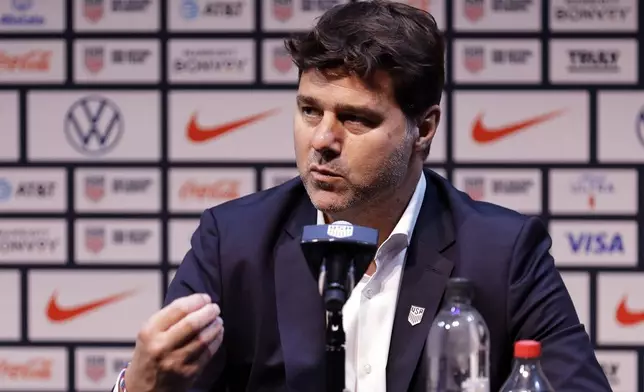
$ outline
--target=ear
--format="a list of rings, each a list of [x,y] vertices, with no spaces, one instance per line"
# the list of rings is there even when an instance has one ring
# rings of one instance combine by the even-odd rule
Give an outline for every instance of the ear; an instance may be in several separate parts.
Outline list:
[[[426,159],[433,139],[435,135],[441,116],[441,111],[439,105],[434,105],[429,108],[419,120],[417,125],[419,131],[418,138],[415,143],[415,147],[416,151],[420,152],[424,159]]]

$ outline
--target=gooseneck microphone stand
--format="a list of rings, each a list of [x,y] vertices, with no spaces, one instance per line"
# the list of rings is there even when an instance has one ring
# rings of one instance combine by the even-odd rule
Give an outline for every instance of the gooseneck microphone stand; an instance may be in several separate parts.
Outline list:
[[[324,300],[327,324],[326,329],[326,392],[346,392],[345,385],[345,332],[343,328],[342,309],[355,285],[366,271],[377,250],[378,231],[367,227],[354,226],[347,222],[342,221],[327,225],[313,225],[304,227],[301,245],[304,254],[309,264],[311,272],[318,282],[320,292]]]
[[[323,259],[319,281],[327,313],[326,345],[327,392],[345,392],[345,333],[343,326],[342,308],[354,286],[352,262],[348,255],[333,254]]]
[[[342,324],[343,320],[341,311],[328,311],[327,316],[326,343],[326,362],[327,384],[327,392],[343,392],[347,391],[345,388],[345,333]]]

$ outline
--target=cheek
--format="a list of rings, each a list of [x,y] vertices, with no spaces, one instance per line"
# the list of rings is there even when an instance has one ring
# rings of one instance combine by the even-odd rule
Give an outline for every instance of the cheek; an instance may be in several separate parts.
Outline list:
[[[347,156],[347,160],[356,180],[371,178],[376,177],[379,172],[386,169],[386,164],[394,149],[394,141],[387,137],[376,140],[362,141],[357,141],[349,145],[345,145],[345,149],[349,149]]]

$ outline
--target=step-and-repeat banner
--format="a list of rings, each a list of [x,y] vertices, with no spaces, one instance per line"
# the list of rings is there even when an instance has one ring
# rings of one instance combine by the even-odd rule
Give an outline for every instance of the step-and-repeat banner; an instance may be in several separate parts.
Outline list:
[[[138,327],[160,306],[167,286],[187,250],[200,213],[211,206],[276,185],[295,175],[291,122],[298,74],[283,47],[283,37],[311,26],[315,18],[339,0],[0,0],[0,390],[107,391],[130,356]],[[430,11],[447,35],[447,84],[442,105],[445,113],[427,164],[473,197],[543,217],[553,238],[552,252],[615,392],[644,392],[644,273],[640,230],[639,174],[644,157],[644,90],[641,85],[638,0],[409,0],[410,4]]]

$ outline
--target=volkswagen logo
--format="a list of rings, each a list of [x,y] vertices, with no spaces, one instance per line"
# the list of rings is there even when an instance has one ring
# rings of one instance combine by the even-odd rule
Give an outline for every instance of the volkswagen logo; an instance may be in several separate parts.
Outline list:
[[[109,152],[115,147],[122,136],[124,128],[124,120],[119,108],[115,103],[103,97],[97,96],[89,96],[75,102],[66,113],[64,128],[67,139],[71,146],[82,154],[90,156],[101,156]]]

